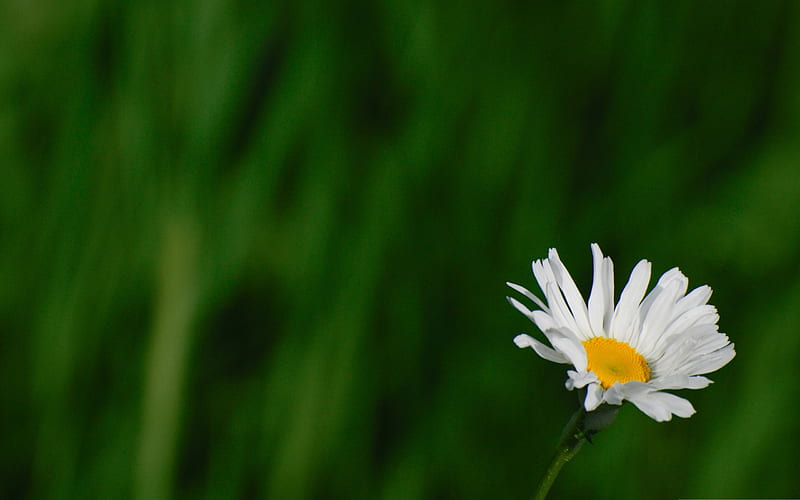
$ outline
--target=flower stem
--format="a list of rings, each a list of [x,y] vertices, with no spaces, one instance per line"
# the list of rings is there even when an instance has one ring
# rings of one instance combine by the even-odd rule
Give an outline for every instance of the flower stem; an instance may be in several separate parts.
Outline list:
[[[544,500],[563,466],[576,455],[584,443],[587,439],[587,435],[584,431],[584,421],[587,413],[581,408],[574,413],[564,429],[552,460],[539,484],[534,500]]]

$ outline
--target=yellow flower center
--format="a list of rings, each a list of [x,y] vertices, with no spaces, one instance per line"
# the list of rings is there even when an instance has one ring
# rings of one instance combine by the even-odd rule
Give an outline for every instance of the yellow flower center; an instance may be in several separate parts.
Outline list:
[[[595,373],[600,381],[603,388],[607,389],[617,382],[625,383],[631,381],[647,382],[650,378],[650,370],[646,360],[627,343],[604,337],[595,337],[583,342],[588,361],[587,369]]]

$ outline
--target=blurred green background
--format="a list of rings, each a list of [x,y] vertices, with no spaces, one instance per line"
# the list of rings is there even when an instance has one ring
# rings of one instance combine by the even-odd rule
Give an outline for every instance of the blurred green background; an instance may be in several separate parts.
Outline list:
[[[590,242],[595,241],[615,260],[618,291],[638,258],[652,260],[655,276],[677,264],[690,277],[690,287],[711,284],[722,328],[737,345],[738,355],[705,391],[686,392],[699,413],[661,425],[627,405],[616,421],[564,469],[551,497],[596,499],[799,497],[800,328],[800,6],[795,2],[474,2],[226,2],[221,0],[32,2],[4,0],[0,5],[0,355],[1,398],[0,497],[46,499],[528,498],[577,399],[563,388],[566,369],[513,346],[513,336],[537,329],[505,302],[506,279],[535,288],[529,264],[554,245],[586,294],[591,280]]]

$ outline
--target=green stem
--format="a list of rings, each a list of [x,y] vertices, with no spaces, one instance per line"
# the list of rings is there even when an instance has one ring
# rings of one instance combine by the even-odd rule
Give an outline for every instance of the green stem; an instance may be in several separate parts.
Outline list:
[[[553,458],[549,466],[539,484],[534,500],[544,500],[563,466],[576,455],[586,440],[586,435],[583,427],[586,414],[582,408],[575,412],[565,427]]]

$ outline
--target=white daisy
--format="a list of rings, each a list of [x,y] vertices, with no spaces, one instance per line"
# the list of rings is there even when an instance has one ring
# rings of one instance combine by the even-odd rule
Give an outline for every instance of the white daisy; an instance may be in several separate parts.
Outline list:
[[[510,303],[535,323],[550,343],[550,347],[526,334],[519,335],[513,340],[518,347],[531,347],[542,358],[559,363],[571,364],[576,369],[568,371],[566,386],[569,390],[586,387],[585,409],[592,412],[601,404],[620,405],[625,400],[630,401],[646,414],[657,421],[669,421],[673,415],[686,418],[695,413],[692,404],[685,399],[663,391],[673,389],[702,389],[712,382],[701,375],[715,371],[729,362],[735,355],[734,346],[725,334],[718,332],[716,307],[706,303],[713,292],[706,284],[687,293],[688,280],[678,268],[673,268],[662,275],[655,287],[645,296],[651,273],[651,263],[642,259],[634,268],[615,308],[613,264],[609,257],[604,257],[598,245],[592,244],[594,275],[588,306],[554,248],[549,250],[549,258],[532,262],[533,273],[546,298],[546,304],[524,287],[511,283],[506,284],[539,306],[540,310],[531,310],[514,298],[508,297]]]

